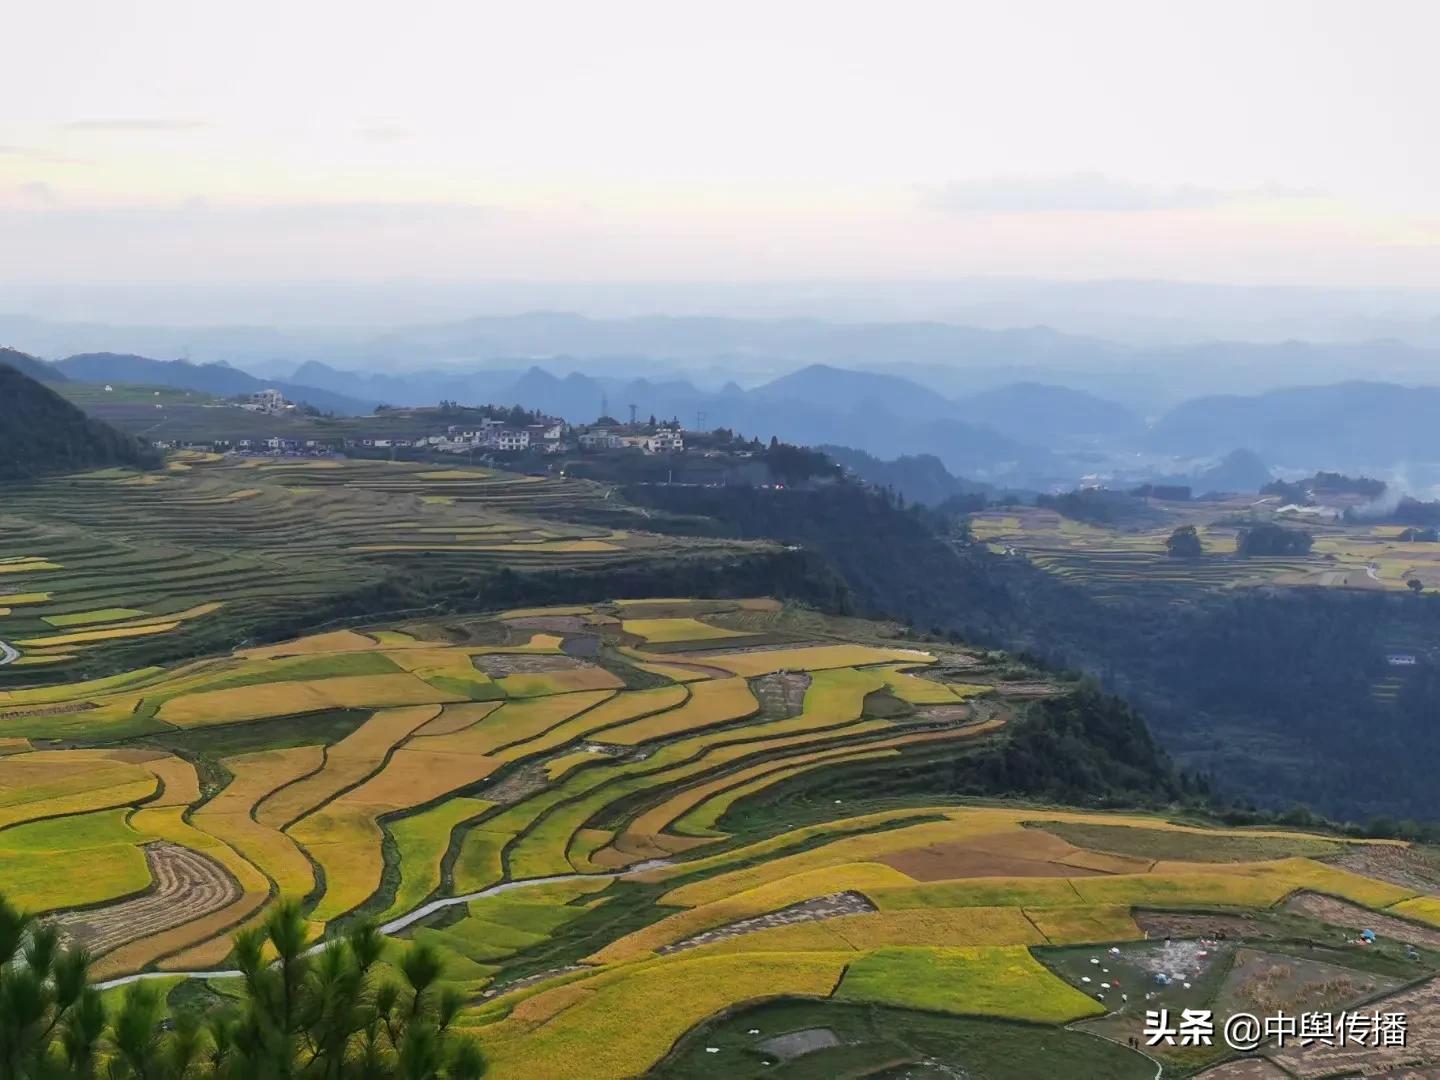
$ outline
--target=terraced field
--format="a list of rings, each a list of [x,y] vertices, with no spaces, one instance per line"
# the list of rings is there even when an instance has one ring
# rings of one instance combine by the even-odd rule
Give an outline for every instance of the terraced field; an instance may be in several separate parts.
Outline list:
[[[1276,513],[1281,501],[1275,498],[1237,497],[1218,502],[1152,503],[1157,520],[1142,527],[1107,528],[1067,519],[1049,509],[1015,508],[977,513],[971,521],[975,536],[996,550],[1024,557],[1069,582],[1085,587],[1101,599],[1143,592],[1161,599],[1181,600],[1192,590],[1268,585],[1404,591],[1412,579],[1429,588],[1440,588],[1440,544],[1399,541],[1399,527],[1292,517]],[[1274,521],[1311,532],[1316,537],[1309,556],[1289,558],[1240,557],[1235,554],[1237,525],[1221,523],[1249,516],[1261,521]],[[1179,525],[1195,525],[1206,554],[1200,559],[1174,559],[1166,554],[1165,541]]]
[[[318,622],[337,598],[398,581],[386,603],[403,608],[405,583],[426,574],[475,579],[503,567],[518,571],[599,569],[677,556],[733,553],[746,545],[621,532],[571,522],[605,498],[605,490],[585,482],[459,468],[336,459],[269,459],[180,454],[163,473],[142,474],[113,470],[69,476],[7,491],[0,509],[0,640],[19,653],[11,663],[0,649],[0,687],[92,677],[215,650],[279,620],[299,626],[309,612]]]
[[[1125,1045],[1140,1029],[1148,994],[1172,1010],[1248,1000],[1282,985],[1309,1002],[1324,982],[1327,1006],[1385,992],[1440,971],[1440,882],[1408,848],[1278,831],[1226,831],[1144,815],[951,802],[848,805],[826,795],[826,778],[993,746],[1038,693],[1065,691],[1008,661],[953,646],[916,645],[883,625],[825,619],[764,601],[653,600],[350,629],[87,683],[0,692],[0,858],[7,895],[93,947],[98,977],[195,972],[222,992],[231,936],[286,896],[302,899],[316,939],[363,915],[382,923],[392,964],[422,943],[444,958],[443,980],[469,1002],[456,1022],[479,1038],[497,1078],[731,1075],[860,1076],[905,1067],[991,1077],[1061,1075],[1078,1061],[1106,1076],[1184,1075],[1220,1059]],[[1162,953],[1148,929],[1226,944]],[[1374,920],[1378,944],[1355,945],[1355,922]],[[85,875],[56,874],[62,858],[84,858]],[[1186,977],[1155,990],[1153,965]],[[737,831],[741,807],[766,824]]]

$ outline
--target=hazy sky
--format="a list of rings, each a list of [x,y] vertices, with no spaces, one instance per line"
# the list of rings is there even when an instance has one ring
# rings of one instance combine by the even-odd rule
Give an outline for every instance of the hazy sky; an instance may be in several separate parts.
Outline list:
[[[52,0],[11,8],[0,89],[0,280],[73,282],[440,279],[577,281],[940,278],[989,273],[1081,278],[1152,277],[1209,281],[1440,287],[1439,4],[1356,0],[865,2],[792,0],[483,2]]]

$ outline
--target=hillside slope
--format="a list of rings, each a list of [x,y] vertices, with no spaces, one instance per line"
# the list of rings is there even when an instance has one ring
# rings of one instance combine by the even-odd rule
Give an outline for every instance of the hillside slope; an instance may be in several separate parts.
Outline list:
[[[98,383],[125,383],[193,390],[224,396],[250,394],[269,388],[277,389],[290,400],[310,405],[319,410],[344,415],[358,415],[370,412],[377,402],[359,400],[331,391],[290,382],[265,380],[222,364],[195,365],[183,360],[162,361],[142,356],[111,353],[87,353],[66,357],[54,366],[67,377],[81,382]]]
[[[0,348],[0,363],[8,366],[35,380],[50,382],[65,382],[67,378],[59,369],[23,352],[9,348]]]
[[[0,480],[10,480],[43,474],[117,465],[141,466],[156,463],[155,453],[137,438],[123,434],[102,422],[89,417],[46,386],[11,365],[9,354],[0,357]]]

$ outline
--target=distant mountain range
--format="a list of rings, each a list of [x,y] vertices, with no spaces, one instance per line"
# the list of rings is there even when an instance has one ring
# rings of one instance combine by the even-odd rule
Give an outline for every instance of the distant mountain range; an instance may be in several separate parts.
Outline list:
[[[1209,396],[1184,403],[1157,421],[1145,440],[1152,451],[1183,456],[1206,456],[1237,445],[1249,447],[1270,461],[1299,468],[1385,467],[1408,462],[1440,462],[1440,388],[1403,386],[1376,382],[1352,382],[1277,390],[1254,396]]]
[[[266,379],[224,364],[199,365],[116,353],[82,353],[47,365],[26,357],[38,378],[167,386],[231,397],[274,386],[292,400],[341,415],[366,415],[377,405],[434,405],[446,400],[467,404],[518,404],[583,423],[601,416],[677,418],[688,428],[729,428],[742,434],[806,444],[850,447],[881,459],[931,454],[949,473],[996,486],[1063,487],[1092,472],[1155,478],[1171,476],[1177,458],[1194,484],[1244,481],[1243,491],[1265,482],[1266,464],[1306,470],[1367,468],[1378,471],[1403,463],[1440,463],[1440,389],[1368,381],[1293,387],[1251,395],[1210,395],[1183,402],[1148,424],[1136,411],[1106,397],[1064,385],[1026,381],[955,394],[938,384],[881,371],[809,363],[747,390],[733,381],[708,390],[685,378],[555,374],[543,366],[516,362],[473,370],[431,369],[396,375],[344,370],[313,359],[296,367],[290,378]],[[1253,451],[1253,457],[1226,463],[1209,479],[1195,472],[1239,448]],[[662,327],[688,320],[634,320]]]
[[[51,375],[40,361],[14,350],[0,349],[0,481],[20,479],[45,473],[64,472],[118,465],[150,465],[158,461],[155,453],[139,440],[87,415],[31,374]]]
[[[193,390],[227,397],[254,393],[267,388],[279,389],[289,400],[310,405],[322,411],[345,415],[358,415],[372,412],[378,401],[354,398],[321,388],[285,381],[266,380],[223,364],[195,365],[182,360],[163,361],[135,355],[100,352],[74,355],[43,367],[61,377],[85,383],[125,383]]]
[[[536,364],[561,374],[576,370],[593,377],[639,373],[662,381],[679,377],[716,391],[729,379],[748,387],[809,364],[897,374],[952,399],[991,390],[1019,381],[1061,385],[1099,395],[1150,417],[1189,398],[1224,392],[1250,394],[1288,386],[1344,381],[1360,376],[1398,382],[1440,382],[1440,351],[1386,338],[1351,342],[1278,341],[1266,343],[1230,340],[1184,344],[1132,344],[1062,332],[1041,325],[997,330],[937,321],[847,322],[810,318],[646,317],[607,319],[544,311],[393,328],[221,326],[156,327],[48,322],[28,317],[0,316],[0,337],[30,352],[53,356],[107,350],[151,356],[195,356],[284,377],[299,385],[320,386],[311,377],[288,374],[313,360],[337,370],[397,373],[388,377],[407,381],[412,371],[462,384],[484,374],[494,386]],[[376,385],[360,398],[387,397],[384,374]]]

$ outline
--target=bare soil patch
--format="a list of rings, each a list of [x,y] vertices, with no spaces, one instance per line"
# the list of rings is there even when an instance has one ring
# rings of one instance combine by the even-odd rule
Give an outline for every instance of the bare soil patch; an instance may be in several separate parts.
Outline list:
[[[529,674],[571,670],[591,666],[570,656],[546,654],[535,655],[521,654],[490,654],[473,657],[472,661],[476,669],[493,677],[502,677],[515,674]]]
[[[545,789],[550,783],[543,761],[520,766],[501,779],[485,787],[478,793],[478,797],[503,805],[510,805],[521,801]]]
[[[95,908],[61,913],[46,920],[57,926],[65,937],[87,948],[93,957],[102,955],[126,944],[184,924],[221,909],[238,899],[242,892],[237,882],[218,862],[189,848],[166,842],[148,844],[145,850],[155,889],[140,896]]]
[[[529,616],[505,620],[508,625],[518,628],[565,633],[570,632],[581,632],[590,628],[584,616],[549,615],[551,616]]]
[[[1242,1011],[1260,1015],[1271,1015],[1280,1012],[1330,1011],[1345,1004],[1395,989],[1402,983],[1400,979],[1358,971],[1320,961],[1246,948],[1236,949],[1234,961],[1217,998],[1215,1009],[1226,1016]]]
[[[1293,1076],[1305,1078],[1358,1074],[1396,1077],[1436,1075],[1436,1070],[1416,1072],[1413,1067],[1434,1065],[1440,1061],[1440,980],[1433,979],[1366,1005],[1363,1012],[1399,1012],[1407,1015],[1407,1045],[1402,1047],[1381,1047],[1353,1045],[1329,1046],[1314,1044],[1306,1047],[1287,1041],[1286,1046],[1267,1055]]]
[[[801,672],[787,672],[766,675],[750,680],[750,688],[760,704],[762,715],[767,719],[784,719],[794,717],[802,711],[805,694],[811,684],[811,675]]]
[[[1176,913],[1138,910],[1132,914],[1134,920],[1148,938],[1203,939],[1274,939],[1279,937],[1278,933],[1271,927],[1240,915],[1223,915]]]
[[[1339,899],[1313,892],[1300,892],[1289,898],[1284,905],[1284,910],[1310,916],[1327,923],[1359,933],[1364,929],[1372,929],[1378,935],[1411,944],[1440,948],[1440,929],[1430,929],[1393,916],[1385,915]]]
[[[1219,1065],[1198,1074],[1194,1080],[1288,1080],[1286,1072],[1264,1058],[1245,1058]]]
[[[1433,894],[1440,894],[1440,865],[1428,854],[1413,847],[1378,845],[1347,845],[1343,853],[1327,861],[1336,866],[1401,886]]]
[[[739,936],[750,932],[776,927],[843,916],[870,913],[878,909],[861,893],[846,891],[809,900],[763,915],[749,918],[715,928],[673,944],[662,946],[656,950],[660,955],[686,950]]]

